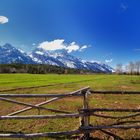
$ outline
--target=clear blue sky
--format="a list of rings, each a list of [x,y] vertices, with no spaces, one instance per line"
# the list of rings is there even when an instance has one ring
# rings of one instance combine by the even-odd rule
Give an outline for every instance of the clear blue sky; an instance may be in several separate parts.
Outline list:
[[[126,64],[127,62],[140,60],[140,0],[0,0],[0,16],[4,16],[8,18],[9,22],[5,24],[0,24],[0,45],[6,43],[10,43],[26,51],[30,51],[34,48],[40,43],[46,41],[52,41],[58,39],[64,39],[67,44],[72,42],[76,42],[80,46],[86,45],[89,47],[81,51],[71,52],[75,55],[83,59],[88,60],[97,60],[103,62],[107,60],[113,61],[107,64],[114,66],[118,63]],[[33,45],[35,42],[36,46]]]

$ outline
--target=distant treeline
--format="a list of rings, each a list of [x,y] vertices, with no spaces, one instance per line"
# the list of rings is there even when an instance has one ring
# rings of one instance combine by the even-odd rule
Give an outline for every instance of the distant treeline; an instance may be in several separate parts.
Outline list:
[[[140,61],[135,61],[137,62],[129,62],[127,66],[126,64],[125,68],[121,63],[116,65],[116,73],[121,74],[125,74],[136,75],[140,75]]]
[[[93,73],[93,71],[83,70],[68,68],[61,67],[49,65],[43,64],[22,64],[14,63],[12,64],[0,64],[0,73],[24,73],[39,74],[55,73],[60,74],[80,74],[89,73]]]

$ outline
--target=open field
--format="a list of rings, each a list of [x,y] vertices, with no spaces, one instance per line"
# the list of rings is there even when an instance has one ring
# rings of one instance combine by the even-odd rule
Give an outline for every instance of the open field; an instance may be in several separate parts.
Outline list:
[[[3,93],[34,93],[38,94],[47,93],[67,93],[81,88],[86,86],[90,86],[92,90],[112,90],[135,91],[140,91],[140,76],[118,75],[59,75],[55,74],[45,75],[20,74],[19,74],[0,74],[0,92]],[[63,131],[77,129],[79,126],[79,119],[57,119],[53,120],[44,119],[40,120],[29,120],[25,121],[21,120],[4,120],[0,121],[0,133],[7,133],[11,132],[13,133],[18,132],[27,133],[40,132]],[[90,95],[90,108],[96,107],[101,108],[105,107],[116,108],[140,108],[140,95]],[[64,110],[71,111],[77,111],[77,109],[82,108],[82,99],[79,97],[70,98],[62,99],[58,101],[48,104],[47,107]],[[6,115],[20,109],[24,108],[24,106],[15,105],[13,104],[0,101],[0,115]],[[110,130],[125,139],[140,138],[140,130],[130,129],[132,130]],[[114,120],[91,117],[91,124],[95,125],[102,124],[111,124],[115,122]],[[93,133],[94,137],[98,137],[102,139],[111,139],[106,135],[99,131]],[[25,102],[30,103],[35,103],[33,104],[39,103],[47,99],[37,99],[39,100],[34,99],[24,99]],[[38,109],[34,109],[20,114],[30,114],[28,115],[34,114],[38,114]],[[39,113],[44,114],[54,114],[50,112],[44,110]],[[135,120],[140,120],[140,116],[132,119]],[[112,115],[121,115],[118,113],[109,113]],[[122,121],[129,120],[133,120],[131,119],[126,119]],[[20,97],[19,101],[23,101]],[[124,116],[128,113],[123,113]],[[39,138],[42,139],[44,138]]]

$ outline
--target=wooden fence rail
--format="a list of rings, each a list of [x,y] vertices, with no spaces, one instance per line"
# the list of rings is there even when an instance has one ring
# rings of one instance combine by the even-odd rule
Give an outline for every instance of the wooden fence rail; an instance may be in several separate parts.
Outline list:
[[[16,133],[18,134],[0,134],[1,139],[2,138],[21,138],[42,137],[49,137],[53,136],[70,135],[83,134],[83,139],[88,140],[90,136],[90,132],[91,133],[96,130],[100,130],[105,133],[115,138],[115,137],[121,139],[120,137],[115,135],[110,132],[105,131],[105,129],[128,129],[132,128],[136,129],[140,129],[140,125],[129,125],[127,124],[131,122],[132,123],[139,123],[140,121],[125,121],[110,125],[104,126],[91,126],[90,121],[90,117],[92,116],[96,117],[100,117],[108,119],[123,119],[135,117],[140,116],[140,109],[132,108],[133,109],[121,108],[89,108],[89,101],[88,99],[90,94],[112,94],[114,95],[119,94],[123,95],[124,94],[139,94],[140,96],[140,92],[128,91],[96,91],[90,90],[90,87],[86,87],[79,90],[65,94],[0,94],[0,100],[7,102],[11,102],[12,103],[26,106],[26,108],[16,111],[5,116],[0,116],[0,120],[4,120],[19,119],[23,120],[24,119],[53,119],[74,118],[81,118],[81,123],[79,129],[71,131],[59,132],[48,132],[44,133],[22,134]],[[63,110],[60,110],[43,107],[42,106],[64,98],[72,97],[75,96],[79,96],[83,98],[83,108],[78,110],[77,112],[71,112]],[[60,113],[62,114],[48,115],[34,115],[18,116],[14,116],[25,111],[33,109],[34,108],[40,110],[40,109],[52,111],[53,112]],[[53,98],[35,105],[19,101],[16,101],[15,98]],[[124,116],[112,116],[100,114],[97,113],[100,112],[128,112],[133,113],[135,114],[131,114]],[[128,125],[119,125],[121,124],[126,124]],[[13,98],[15,99],[10,99]]]
[[[140,112],[140,109],[129,109],[115,108],[96,108],[92,109],[82,109],[80,110],[86,113],[90,113],[99,112]]]
[[[89,85],[88,87],[83,88],[79,90],[65,94],[0,94],[0,97],[6,97],[7,99],[7,97],[22,98],[35,98],[36,97],[41,98],[48,97],[46,98],[57,97],[64,97],[79,96],[83,96],[83,93],[84,95],[87,91],[88,90],[90,89]]]
[[[19,116],[0,116],[0,120],[15,119],[51,119],[49,118],[53,119],[66,118],[74,118],[79,117],[84,115],[80,115],[79,113],[75,113],[73,114],[64,114],[50,115],[33,115]]]
[[[136,129],[140,129],[140,126],[132,125],[128,126],[120,125],[118,126],[99,126],[89,127],[91,126],[87,127],[80,127],[79,129],[71,131],[57,132],[52,132],[40,133],[24,134],[20,133],[22,134],[0,134],[0,137],[3,138],[26,138],[41,137],[50,137],[66,135],[73,135],[87,133],[91,133],[96,130],[109,129],[129,129],[133,128]],[[87,140],[89,139],[87,138],[86,138]]]
[[[140,95],[140,91],[104,91],[94,90],[90,90],[91,93],[98,94],[115,94],[113,95],[120,94],[136,94]]]
[[[40,106],[45,105],[58,100],[63,98],[61,97],[57,97],[53,98],[49,100],[45,101],[35,105],[36,106]],[[18,115],[16,114],[23,113],[24,112],[32,109],[32,107],[26,107],[26,108],[13,112],[7,115],[9,116]]]

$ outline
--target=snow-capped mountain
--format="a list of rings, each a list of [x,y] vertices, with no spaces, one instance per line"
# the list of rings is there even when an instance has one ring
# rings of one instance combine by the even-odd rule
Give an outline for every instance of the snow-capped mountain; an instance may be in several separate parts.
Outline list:
[[[46,64],[59,66],[69,68],[81,69],[85,70],[89,70],[93,71],[98,72],[110,73],[113,72],[113,68],[112,68],[109,66],[108,65],[95,62],[90,62],[84,61],[80,59],[73,56],[65,50],[61,50],[49,51],[39,47],[35,49],[32,53],[28,55],[22,51],[16,48],[9,44],[5,44],[4,46],[0,46],[0,64],[20,63],[27,64]]]
[[[34,62],[27,54],[22,51],[17,49],[11,45],[7,43],[8,44],[6,44],[2,46],[0,46],[0,64],[4,64],[17,63],[22,63],[26,64],[30,63],[34,63]]]
[[[105,64],[101,64],[96,62],[90,62],[84,61],[71,55],[65,50],[61,50],[49,51],[42,48],[36,48],[30,55],[30,56],[36,63],[47,64],[55,65],[64,67],[80,69],[89,70],[97,72],[101,72],[108,73],[113,72],[113,68],[112,68],[109,66]]]
[[[48,51],[41,48],[38,48],[34,50],[30,56],[34,59],[33,60],[37,62],[38,63],[46,64],[50,64],[60,66],[72,68],[76,68],[80,69],[84,68],[83,64],[80,59],[77,58],[73,56],[68,53],[67,52],[66,50],[62,50]]]

